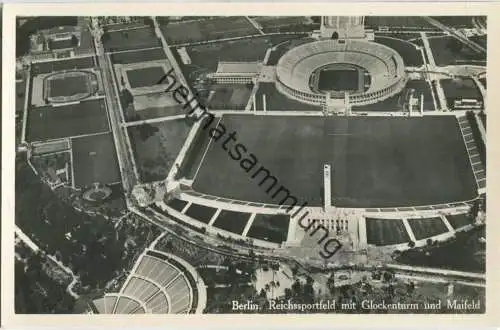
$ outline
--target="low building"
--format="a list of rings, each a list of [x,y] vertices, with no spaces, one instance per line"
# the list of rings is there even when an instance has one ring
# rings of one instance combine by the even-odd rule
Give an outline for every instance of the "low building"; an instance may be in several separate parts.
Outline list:
[[[258,77],[261,71],[262,67],[262,63],[258,62],[219,62],[216,72],[208,75],[208,77],[214,80],[218,84],[243,84],[252,83],[254,79]]]

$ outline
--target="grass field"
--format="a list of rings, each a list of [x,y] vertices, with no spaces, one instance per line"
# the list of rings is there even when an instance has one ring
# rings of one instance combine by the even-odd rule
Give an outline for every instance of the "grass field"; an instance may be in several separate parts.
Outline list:
[[[108,131],[109,129],[105,105],[102,100],[94,100],[66,106],[52,107],[41,107],[29,109],[27,128],[27,141],[37,141],[88,134],[104,132]]]
[[[194,219],[207,224],[209,223],[213,215],[215,214],[216,210],[215,208],[205,206],[196,204],[191,204],[185,213],[185,214]]]
[[[458,16],[452,15],[454,16],[435,16],[431,17],[439,21],[443,24],[450,27],[461,28],[473,28],[472,16]]]
[[[265,33],[282,32],[300,32],[311,31],[316,30],[320,28],[320,24],[312,22],[311,18],[304,16],[280,16],[282,17],[274,16],[257,16],[252,18],[262,27],[262,29]]]
[[[187,204],[187,202],[183,200],[177,199],[173,199],[169,201],[168,200],[167,205],[170,207],[180,212],[182,211]]]
[[[465,77],[461,77],[456,79],[442,79],[439,81],[443,89],[447,102],[448,108],[452,109],[455,100],[462,99],[476,99],[480,101],[484,101],[483,100],[481,92],[475,82],[472,78]]]
[[[74,76],[70,77],[65,77],[58,79],[53,79],[49,80],[50,92],[50,97],[71,96],[76,94],[89,92],[87,82],[87,76]]]
[[[409,242],[410,238],[403,223],[402,219],[388,219],[370,218],[366,218],[367,243],[372,245],[381,246],[399,244]]]
[[[259,31],[251,24],[247,18],[241,16],[239,17],[217,17],[209,19],[183,22],[171,22],[165,25],[162,23],[161,28],[162,32],[168,42],[174,44],[178,44],[220,39],[246,36],[259,34]]]
[[[288,235],[288,229],[290,220],[290,216],[286,215],[277,215],[257,214],[247,234],[248,237],[264,240],[280,244],[286,240]]]
[[[444,233],[448,232],[448,230],[442,219],[438,217],[433,217],[435,218],[408,219],[408,222],[413,232],[416,239],[418,240],[423,239],[434,236]]]
[[[135,69],[126,71],[127,77],[132,88],[147,87],[156,85],[166,74],[162,66],[157,66],[155,67],[148,67]]]
[[[485,48],[487,48],[487,35],[482,35],[478,36],[473,36],[469,38],[471,40],[475,42]]]
[[[464,213],[464,214],[451,215],[447,215],[446,217],[451,226],[455,229],[456,229],[472,224],[472,220],[470,216],[468,214]]]
[[[422,30],[429,29],[433,30],[437,29],[429,23],[422,17],[418,16],[365,16],[365,27],[372,28],[376,30],[381,26],[386,26],[390,28],[395,28],[405,30]]]
[[[456,118],[447,116],[416,118],[397,117],[393,118],[370,117],[340,118],[225,115],[222,121],[227,133],[236,132],[236,141],[246,146],[247,152],[243,156],[253,153],[260,164],[266,168],[289,190],[301,201],[308,201],[310,205],[322,205],[321,194],[323,178],[323,166],[326,162],[332,165],[332,204],[343,207],[382,207],[437,204],[471,199],[476,196],[475,183]],[[258,164],[250,174],[241,168],[239,162],[231,160],[221,141],[213,141],[194,180],[194,189],[200,192],[223,197],[255,202],[278,203],[265,192],[266,188],[258,185],[260,178],[252,180],[251,175],[258,170]],[[204,138],[209,139],[208,130]]]
[[[161,46],[160,40],[156,36],[154,30],[148,27],[149,28],[136,29],[123,31],[105,32],[102,37],[104,47],[107,52],[111,52],[149,48],[157,47]]]
[[[250,216],[250,213],[238,212],[227,210],[222,210],[215,221],[213,225],[214,227],[226,230],[233,233],[241,235]]]
[[[88,187],[97,182],[104,184],[116,183],[120,181],[120,174],[112,135],[109,133],[72,139],[72,144],[73,162],[75,181],[75,186],[79,188]]]
[[[256,94],[256,110],[263,110],[264,106],[263,95],[265,95],[266,101],[266,107],[267,111],[320,111],[322,107],[307,104],[291,99],[279,92],[276,88],[274,83],[263,82],[259,84],[259,87]]]
[[[115,64],[128,64],[140,62],[153,61],[166,59],[165,51],[161,48],[155,48],[142,50],[122,52],[110,54],[111,61]]]
[[[428,38],[432,53],[436,63],[438,66],[457,65],[471,64],[482,65],[486,64],[486,53],[477,53],[453,37],[449,36],[444,36],[442,37],[436,37]]]
[[[148,182],[165,179],[186,139],[191,128],[186,124],[184,120],[175,120],[151,124],[129,127],[128,131],[132,145],[141,181]]]
[[[324,91],[357,91],[359,86],[359,75],[358,70],[353,68],[354,69],[328,69],[324,70],[319,73],[319,81],[318,86],[319,90]]]
[[[71,59],[67,59],[49,62],[32,63],[31,69],[32,75],[46,74],[48,73],[65,70],[69,70],[84,69],[94,67],[94,57],[90,56],[91,57],[83,57]]]
[[[423,65],[423,60],[421,51],[416,48],[414,44],[406,41],[393,38],[385,37],[376,37],[375,42],[382,44],[391,48],[401,55],[406,66],[418,67]]]
[[[237,84],[231,85],[216,85],[213,91],[214,93],[209,102],[207,106],[211,109],[223,109],[240,110],[244,110],[247,103],[249,99],[253,86],[254,85],[245,85]]]

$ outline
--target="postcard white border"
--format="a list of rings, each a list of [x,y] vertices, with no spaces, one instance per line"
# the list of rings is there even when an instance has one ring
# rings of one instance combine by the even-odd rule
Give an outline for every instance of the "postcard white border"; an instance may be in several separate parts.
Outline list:
[[[439,3],[435,2],[423,3],[322,3],[297,2],[285,3],[216,3],[125,3],[63,4],[57,3],[5,4],[3,22],[3,86],[2,133],[2,258],[1,277],[2,281],[1,312],[3,325],[8,327],[21,326],[72,326],[84,327],[95,326],[118,327],[147,327],[159,326],[171,328],[239,328],[260,326],[266,328],[297,328],[304,329],[329,327],[380,326],[431,326],[444,325],[467,326],[496,326],[500,319],[500,308],[498,292],[500,292],[500,206],[500,132],[495,129],[500,123],[500,44],[494,41],[500,37],[500,3]],[[403,15],[407,16],[426,15],[488,15],[488,21],[488,98],[488,127],[487,168],[488,172],[487,197],[488,210],[487,253],[487,284],[486,315],[414,315],[408,314],[368,315],[319,314],[311,315],[217,315],[211,314],[182,316],[178,315],[119,315],[14,315],[14,269],[14,169],[15,150],[14,146],[15,78],[15,16],[101,16],[112,15],[155,16],[208,15],[269,15],[274,16],[297,15],[323,15],[328,12],[338,15]]]

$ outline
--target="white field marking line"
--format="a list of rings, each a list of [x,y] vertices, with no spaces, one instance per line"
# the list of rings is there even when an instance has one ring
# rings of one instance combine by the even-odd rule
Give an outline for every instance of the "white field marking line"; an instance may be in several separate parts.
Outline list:
[[[213,142],[213,137],[211,136],[208,144],[204,154],[195,174],[193,177],[193,183],[196,178],[199,171],[200,170],[203,163],[210,147],[212,140]],[[214,127],[218,127],[220,122],[221,122],[222,118],[222,116],[217,123],[218,124]]]
[[[349,133],[327,133],[328,136],[350,136],[355,134]]]

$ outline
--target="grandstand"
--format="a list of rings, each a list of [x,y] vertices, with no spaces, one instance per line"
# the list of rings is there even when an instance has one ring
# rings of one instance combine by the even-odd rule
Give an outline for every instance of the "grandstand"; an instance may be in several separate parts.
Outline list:
[[[92,301],[97,313],[106,314],[174,314],[201,313],[206,303],[205,285],[202,280],[191,266],[176,256],[153,250],[147,250],[139,259],[119,292],[107,294],[103,297]]]
[[[404,87],[406,80],[406,75],[404,71],[404,63],[400,55],[390,48],[382,45],[362,40],[325,40],[309,43],[296,47],[286,53],[279,61],[276,68],[277,80],[276,85],[279,91],[291,98],[311,105],[321,105],[326,102],[327,94],[319,91],[314,92],[309,84],[311,75],[319,68],[337,63],[347,64],[365,69],[370,77],[370,87],[365,91],[360,91],[352,93],[349,100],[352,105],[365,105],[381,101],[400,92]],[[345,94],[341,92],[330,93],[332,98],[343,99]]]

